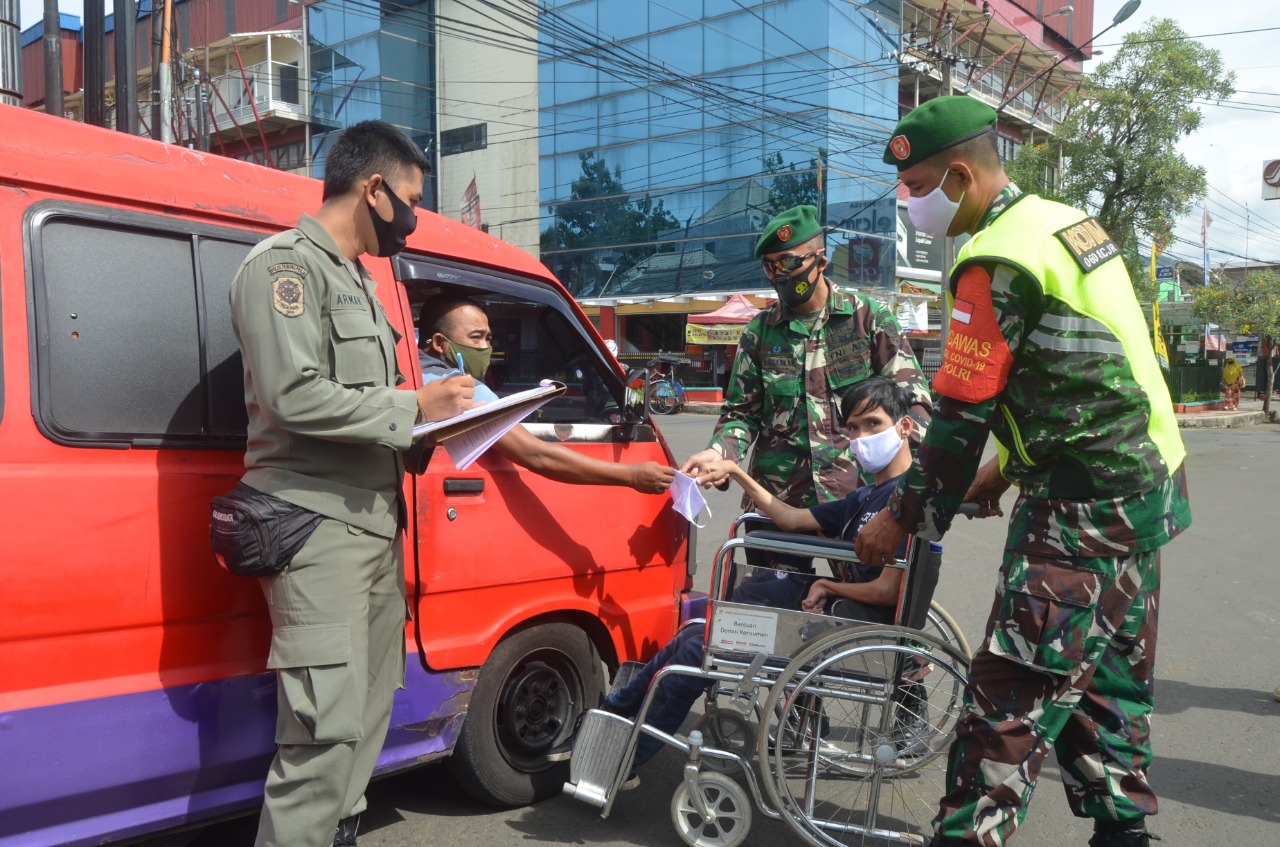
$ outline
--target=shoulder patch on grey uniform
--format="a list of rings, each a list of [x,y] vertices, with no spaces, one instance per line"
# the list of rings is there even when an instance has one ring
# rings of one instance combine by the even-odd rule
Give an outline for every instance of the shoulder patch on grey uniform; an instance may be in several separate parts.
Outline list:
[[[305,291],[302,281],[295,277],[282,277],[272,279],[272,301],[274,309],[286,317],[296,317],[302,315],[305,310]]]
[[[1095,218],[1089,217],[1054,233],[1063,244],[1083,271],[1088,273],[1107,261],[1120,255],[1119,250]]]
[[[272,275],[286,272],[294,275],[300,278],[305,277],[309,272],[307,268],[298,264],[290,262],[285,262],[269,266],[268,273]]]

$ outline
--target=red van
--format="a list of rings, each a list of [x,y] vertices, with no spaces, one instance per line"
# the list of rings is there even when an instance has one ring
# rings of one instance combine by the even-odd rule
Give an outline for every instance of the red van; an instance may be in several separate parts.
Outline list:
[[[192,823],[256,805],[274,748],[275,678],[265,670],[270,628],[259,586],[220,571],[208,551],[208,503],[241,475],[245,422],[241,367],[227,307],[229,282],[251,245],[320,205],[319,181],[0,105],[0,685],[0,845],[96,844]],[[673,634],[688,590],[688,525],[673,514],[669,499],[618,488],[574,489],[534,476],[493,453],[460,472],[438,448],[427,473],[404,483],[416,517],[410,529],[406,574],[413,615],[405,636],[411,655],[406,690],[398,692],[380,774],[450,756],[469,791],[494,803],[520,804],[559,792],[565,774],[547,753],[567,739],[578,713],[601,696],[611,668],[649,654]],[[412,320],[417,303],[439,289],[461,290],[483,301],[490,315],[499,365],[489,375],[501,395],[555,376],[571,389],[523,425],[537,436],[606,460],[672,462],[671,452],[640,407],[627,408],[623,374],[575,303],[547,270],[525,252],[456,222],[423,211],[407,250],[393,259],[366,259],[384,307],[404,338],[397,353],[412,388],[419,383]]]

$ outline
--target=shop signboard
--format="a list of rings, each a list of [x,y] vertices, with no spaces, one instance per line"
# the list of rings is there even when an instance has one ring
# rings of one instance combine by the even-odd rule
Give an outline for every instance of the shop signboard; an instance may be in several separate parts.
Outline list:
[[[686,343],[690,345],[737,345],[747,324],[697,324],[689,321],[686,325]]]

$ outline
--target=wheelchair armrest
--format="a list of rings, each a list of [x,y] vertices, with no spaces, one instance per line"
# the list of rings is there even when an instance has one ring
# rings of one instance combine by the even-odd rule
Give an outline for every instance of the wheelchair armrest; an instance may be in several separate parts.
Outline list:
[[[845,540],[825,538],[802,534],[773,531],[750,531],[746,537],[748,541],[755,540],[764,540],[795,543],[814,548],[820,548],[842,559],[852,558],[856,559],[853,543]]]
[[[733,520],[729,534],[729,538],[738,537],[739,531],[742,527],[748,527],[752,524],[762,524],[773,525],[771,519],[764,513],[757,511],[744,513]]]

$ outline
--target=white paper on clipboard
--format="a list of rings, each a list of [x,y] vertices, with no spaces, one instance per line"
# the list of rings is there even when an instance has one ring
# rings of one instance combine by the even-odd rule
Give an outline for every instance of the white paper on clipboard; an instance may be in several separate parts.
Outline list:
[[[415,438],[431,436],[444,447],[458,469],[465,469],[515,425],[567,388],[564,384],[547,380],[535,388],[513,394],[464,412],[451,418],[415,425],[413,432]]]

